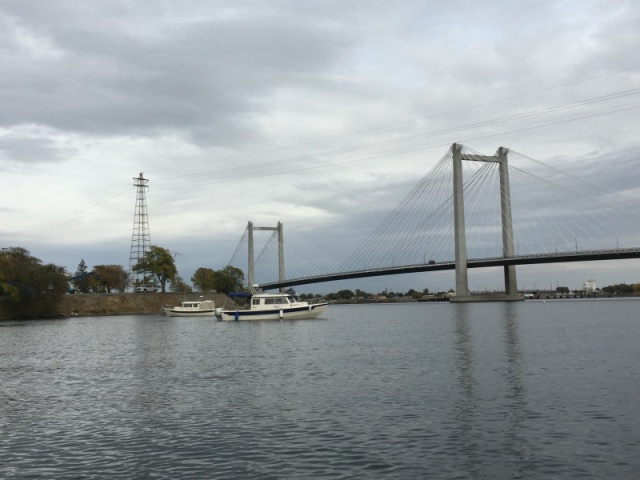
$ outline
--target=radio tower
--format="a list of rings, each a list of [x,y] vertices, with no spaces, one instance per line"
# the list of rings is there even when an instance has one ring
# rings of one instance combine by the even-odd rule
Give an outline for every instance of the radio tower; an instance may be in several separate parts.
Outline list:
[[[139,260],[144,257],[146,252],[150,251],[150,232],[148,218],[146,199],[146,191],[149,180],[144,178],[141,172],[137,178],[133,178],[135,187],[137,187],[137,192],[131,248],[129,267],[129,283],[134,286],[141,284],[146,282],[146,272],[133,272],[132,267],[136,265]]]

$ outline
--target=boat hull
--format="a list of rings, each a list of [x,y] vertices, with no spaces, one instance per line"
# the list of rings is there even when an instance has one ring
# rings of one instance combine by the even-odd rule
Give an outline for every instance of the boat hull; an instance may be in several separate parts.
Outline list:
[[[217,314],[215,310],[186,311],[182,311],[174,309],[166,308],[164,310],[165,315],[172,317],[213,317]]]
[[[219,309],[217,313],[218,319],[222,321],[244,321],[267,320],[278,320],[283,319],[292,320],[311,319],[316,318],[324,312],[329,304],[327,303],[319,303],[305,306],[289,308],[266,310],[245,310],[241,309],[235,310],[231,310]]]

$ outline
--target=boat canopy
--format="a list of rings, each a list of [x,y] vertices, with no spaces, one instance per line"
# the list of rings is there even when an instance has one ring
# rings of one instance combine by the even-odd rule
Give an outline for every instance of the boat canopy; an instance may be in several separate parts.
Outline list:
[[[227,295],[231,298],[249,298],[253,295],[251,293],[243,292],[231,292]]]

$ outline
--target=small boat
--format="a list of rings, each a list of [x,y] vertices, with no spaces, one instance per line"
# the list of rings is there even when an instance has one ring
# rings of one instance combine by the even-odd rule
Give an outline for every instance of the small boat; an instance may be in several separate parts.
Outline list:
[[[312,319],[317,317],[323,313],[329,304],[328,302],[310,303],[300,300],[295,294],[295,292],[290,291],[285,293],[275,293],[257,292],[252,294],[246,293],[230,293],[228,297],[235,298],[245,298],[249,301],[247,306],[235,308],[216,308],[216,315],[220,321],[268,320],[291,319]]]
[[[163,309],[165,314],[171,317],[185,317],[208,316],[215,316],[216,314],[215,302],[212,300],[200,300],[196,301],[183,301],[179,306],[171,307],[167,307]]]

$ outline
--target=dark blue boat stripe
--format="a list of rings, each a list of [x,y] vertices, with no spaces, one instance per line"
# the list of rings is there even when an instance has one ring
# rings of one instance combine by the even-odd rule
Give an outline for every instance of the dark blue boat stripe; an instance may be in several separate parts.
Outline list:
[[[167,310],[168,312],[173,313],[188,313],[192,314],[199,313],[215,313],[215,310],[197,310],[191,311],[173,310]]]

